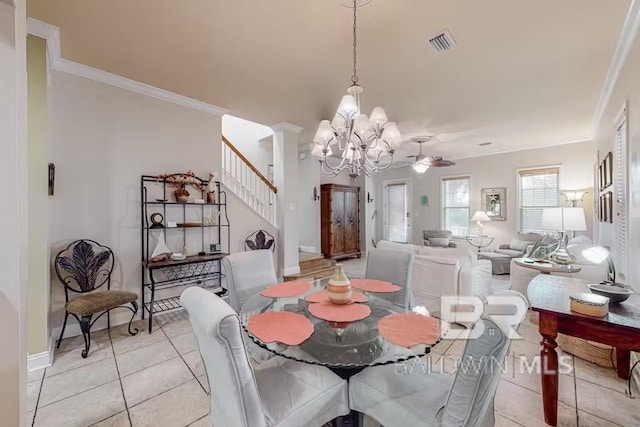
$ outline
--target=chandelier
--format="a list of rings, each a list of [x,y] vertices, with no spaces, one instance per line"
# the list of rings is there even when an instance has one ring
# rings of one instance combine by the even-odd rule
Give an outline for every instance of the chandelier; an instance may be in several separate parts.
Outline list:
[[[370,116],[361,113],[360,106],[360,98],[363,88],[358,84],[357,67],[357,8],[369,2],[365,0],[341,0],[342,4],[353,8],[353,74],[351,78],[351,85],[347,90],[347,95],[343,96],[336,113],[332,121],[326,120],[321,121],[313,140],[312,154],[320,157],[321,170],[326,175],[337,175],[346,169],[350,177],[355,178],[363,173],[368,176],[374,173],[388,168],[392,163],[395,150],[403,142],[402,137],[395,122],[389,121],[383,108],[379,107],[374,108]],[[340,160],[331,157],[336,146],[342,154]]]

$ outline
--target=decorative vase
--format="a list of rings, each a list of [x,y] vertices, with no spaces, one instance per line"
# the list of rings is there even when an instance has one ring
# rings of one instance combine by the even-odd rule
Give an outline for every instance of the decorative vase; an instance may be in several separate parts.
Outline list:
[[[352,291],[349,279],[345,275],[342,264],[336,264],[334,273],[330,279],[326,289],[330,301],[335,304],[340,305],[346,304],[351,301]]]
[[[207,192],[207,203],[215,203],[215,192]]]
[[[183,187],[175,190],[174,192],[176,200],[179,203],[188,203],[189,198],[190,194],[188,190],[185,190],[187,189]]]

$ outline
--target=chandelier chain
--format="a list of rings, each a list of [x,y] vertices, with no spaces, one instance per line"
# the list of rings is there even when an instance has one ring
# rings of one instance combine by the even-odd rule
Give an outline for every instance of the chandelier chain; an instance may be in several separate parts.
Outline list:
[[[353,0],[353,67],[352,84],[356,86],[358,82],[357,71],[357,13],[357,0]]]

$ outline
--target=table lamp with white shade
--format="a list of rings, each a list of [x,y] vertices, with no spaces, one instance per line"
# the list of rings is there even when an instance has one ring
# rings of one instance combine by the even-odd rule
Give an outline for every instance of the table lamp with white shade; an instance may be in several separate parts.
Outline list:
[[[559,245],[557,249],[548,256],[550,260],[558,264],[568,265],[575,263],[576,259],[567,250],[567,231],[587,231],[584,209],[579,207],[554,207],[552,208],[544,208],[542,213],[541,228],[545,230],[551,230],[560,232],[561,236]]]
[[[490,222],[491,218],[489,217],[485,211],[476,211],[472,217],[470,222],[476,222],[478,234],[480,236],[482,236],[484,226],[483,226],[482,222]]]

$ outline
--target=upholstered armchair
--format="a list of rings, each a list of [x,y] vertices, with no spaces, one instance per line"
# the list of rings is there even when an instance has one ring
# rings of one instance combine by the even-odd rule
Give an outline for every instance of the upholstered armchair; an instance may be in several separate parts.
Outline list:
[[[138,329],[132,329],[131,324],[138,310],[137,293],[119,290],[111,290],[111,276],[114,266],[114,256],[111,249],[92,240],[78,240],[73,242],[57,254],[54,264],[56,273],[65,290],[65,316],[63,325],[57,345],[59,347],[63,338],[68,318],[70,314],[78,321],[84,338],[85,347],[81,354],[83,358],[87,358],[90,347],[90,331],[95,322],[105,314],[107,315],[107,324],[110,328],[110,311],[117,308],[126,308],[133,312],[129,325],[129,334],[134,335],[138,334]],[[104,286],[107,290],[99,290]]]
[[[436,257],[428,255],[413,255],[409,267],[409,279],[407,290],[410,294],[409,298],[411,307],[418,305],[425,306],[433,315],[441,316],[441,297],[446,296],[470,296],[485,297],[491,293],[491,262],[482,260],[472,262],[467,256]],[[455,319],[445,319],[449,321],[455,321]]]
[[[457,244],[452,241],[452,232],[447,230],[423,230],[423,242],[424,246],[441,247],[445,247],[456,248]]]

